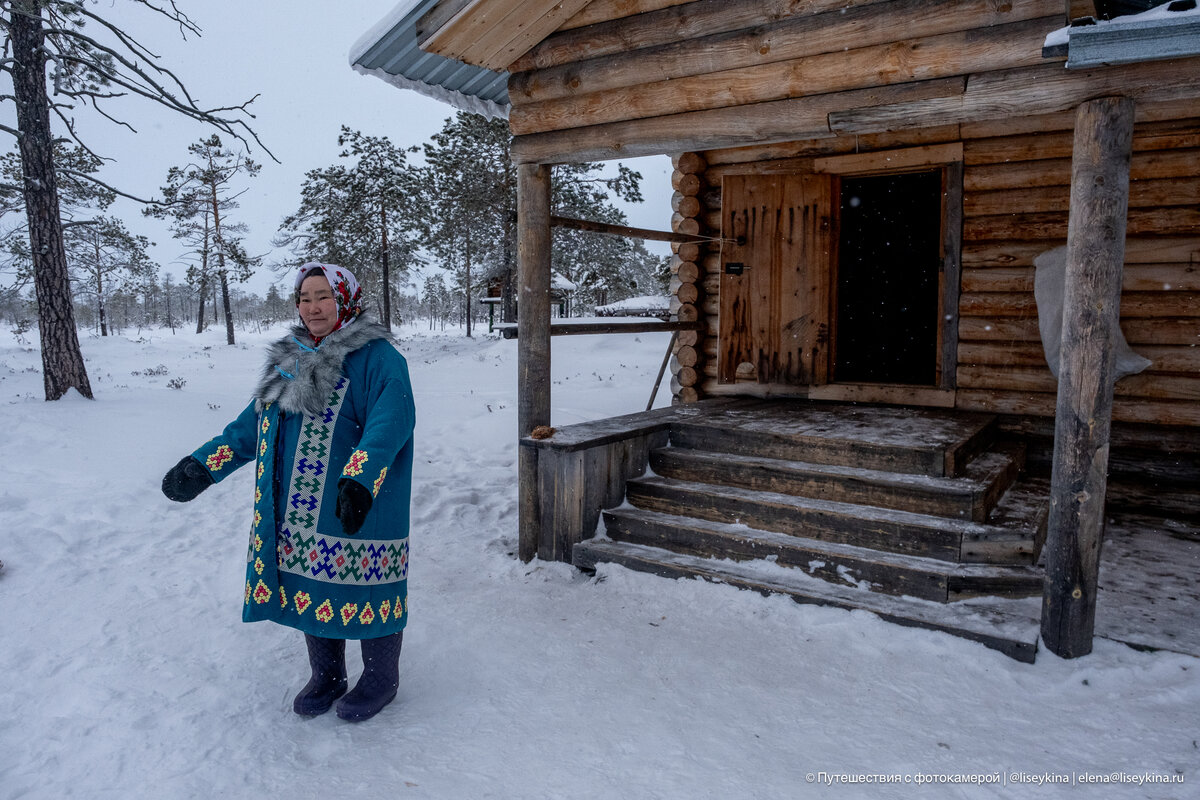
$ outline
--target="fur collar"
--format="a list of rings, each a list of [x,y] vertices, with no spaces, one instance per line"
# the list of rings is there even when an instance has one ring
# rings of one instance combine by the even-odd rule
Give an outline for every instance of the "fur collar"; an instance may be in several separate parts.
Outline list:
[[[277,403],[282,410],[289,413],[318,414],[323,410],[341,374],[345,357],[374,339],[390,339],[390,335],[384,326],[365,314],[348,326],[332,332],[316,346],[304,325],[295,325],[288,334],[270,346],[259,382],[254,392],[256,408],[260,412],[268,403]]]

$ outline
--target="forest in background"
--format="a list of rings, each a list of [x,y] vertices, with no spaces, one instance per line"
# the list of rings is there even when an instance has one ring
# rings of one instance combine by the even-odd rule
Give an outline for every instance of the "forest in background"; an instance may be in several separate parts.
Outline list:
[[[393,322],[427,320],[431,326],[473,326],[489,315],[480,298],[501,292],[496,319],[515,320],[511,301],[516,271],[516,171],[508,155],[509,134],[506,122],[459,112],[422,148],[403,148],[382,137],[342,128],[338,163],[309,170],[294,206],[281,208],[281,223],[269,254],[249,254],[242,244],[247,228],[237,220],[237,197],[256,176],[258,165],[215,133],[191,146],[184,161],[168,170],[156,201],[145,205],[144,213],[167,221],[167,231],[183,248],[184,276],[178,277],[148,257],[149,239],[130,233],[123,219],[105,214],[116,195],[97,183],[81,180],[60,182],[64,233],[76,319],[81,329],[100,335],[159,328],[200,331],[215,324],[248,331],[295,317],[287,279],[295,265],[312,260],[344,265],[356,273],[376,314]],[[557,229],[554,234],[554,272],[576,287],[564,312],[573,316],[593,314],[594,307],[639,295],[665,293],[669,273],[666,260],[647,251],[640,241]],[[18,191],[21,163],[15,150],[0,158],[4,187],[0,189],[0,318],[22,333],[35,326],[37,312],[24,209]],[[615,175],[605,175],[599,163],[554,167],[554,213],[622,225],[628,222],[611,198],[640,201],[640,174],[619,165]],[[76,172],[93,175],[102,164],[85,150],[61,141],[56,145],[59,160]],[[278,276],[263,296],[238,287],[263,270]]]

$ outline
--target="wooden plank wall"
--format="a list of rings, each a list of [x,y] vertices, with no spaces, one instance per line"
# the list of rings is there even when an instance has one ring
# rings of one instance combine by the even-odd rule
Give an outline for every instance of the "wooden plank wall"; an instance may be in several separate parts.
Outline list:
[[[748,172],[807,172],[822,156],[962,141],[964,157],[964,213],[956,407],[1018,415],[1054,416],[1056,383],[1044,360],[1037,324],[1033,259],[1042,252],[1066,242],[1073,115],[1066,113],[996,123],[944,126],[905,133],[815,140],[701,153],[705,167],[699,183],[687,186],[702,203],[696,214],[701,234],[720,237],[722,176]],[[1143,105],[1135,131],[1127,251],[1121,314],[1122,331],[1134,349],[1154,362],[1146,372],[1122,379],[1116,386],[1114,420],[1200,426],[1200,119],[1194,103]],[[696,304],[708,325],[696,365],[696,397],[730,392],[763,393],[755,385],[719,386],[717,379],[720,244],[714,242],[695,253]],[[692,261],[676,256],[674,269],[692,272]]]

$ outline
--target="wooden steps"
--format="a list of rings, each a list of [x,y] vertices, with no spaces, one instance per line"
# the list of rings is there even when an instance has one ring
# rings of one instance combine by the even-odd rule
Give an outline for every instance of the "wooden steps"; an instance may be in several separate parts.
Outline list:
[[[655,474],[665,477],[686,477],[699,482],[804,496],[983,522],[1001,493],[1011,485],[1023,465],[1024,449],[1018,445],[1008,443],[995,451],[985,453],[968,464],[961,479],[743,455],[700,451],[679,446],[651,452],[650,466]]]
[[[799,571],[712,560],[653,547],[603,540],[589,540],[576,545],[574,551],[575,565],[582,569],[593,569],[600,563],[618,564],[627,568],[671,578],[696,577],[768,594],[784,594],[799,602],[870,611],[886,621],[905,626],[941,631],[982,644],[1023,662],[1034,663],[1039,633],[1038,601],[1034,599],[1001,601],[997,604],[975,605],[968,603],[945,604],[877,594],[820,580]]]
[[[677,447],[717,452],[934,476],[953,476],[992,440],[994,420],[990,415],[962,413],[951,415],[936,410],[845,405],[821,406],[780,401],[746,409],[735,408],[672,425],[671,442]]]
[[[1008,603],[1042,594],[1043,576],[1035,565],[1046,531],[1048,487],[1022,478],[1024,447],[995,440],[996,427],[991,416],[939,410],[774,401],[717,408],[705,414],[682,415],[670,423],[669,446],[650,451],[650,474],[626,482],[626,504],[602,514],[608,537],[575,544],[571,560],[585,570],[605,560],[662,575],[691,575],[764,591],[780,591],[802,601],[868,609],[905,624],[955,632],[1022,658],[1036,643],[1037,633],[988,639],[986,614],[955,611],[932,613],[930,605],[952,610],[968,598],[1005,598]]]
[[[780,565],[797,568],[822,579],[880,592],[944,602],[965,597],[1001,593],[1011,596],[1031,596],[1041,594],[1043,576],[1030,566],[1004,567],[960,563],[939,559],[883,551],[867,547],[756,529],[748,526],[661,513],[638,508],[622,508],[604,512],[607,533],[611,540],[665,548],[677,552],[705,556],[718,553],[732,560],[769,559]]]

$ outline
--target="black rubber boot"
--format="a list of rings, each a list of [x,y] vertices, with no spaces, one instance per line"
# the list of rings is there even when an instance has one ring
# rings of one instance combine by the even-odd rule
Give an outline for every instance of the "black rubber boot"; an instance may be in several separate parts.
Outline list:
[[[327,712],[338,698],[346,693],[348,684],[345,662],[345,639],[328,639],[305,634],[311,670],[311,678],[294,700],[294,712],[304,716],[316,716]]]
[[[398,661],[401,649],[403,632],[388,636],[362,640],[364,671],[355,688],[337,703],[337,715],[344,720],[355,722],[370,719],[395,698],[399,684]]]

